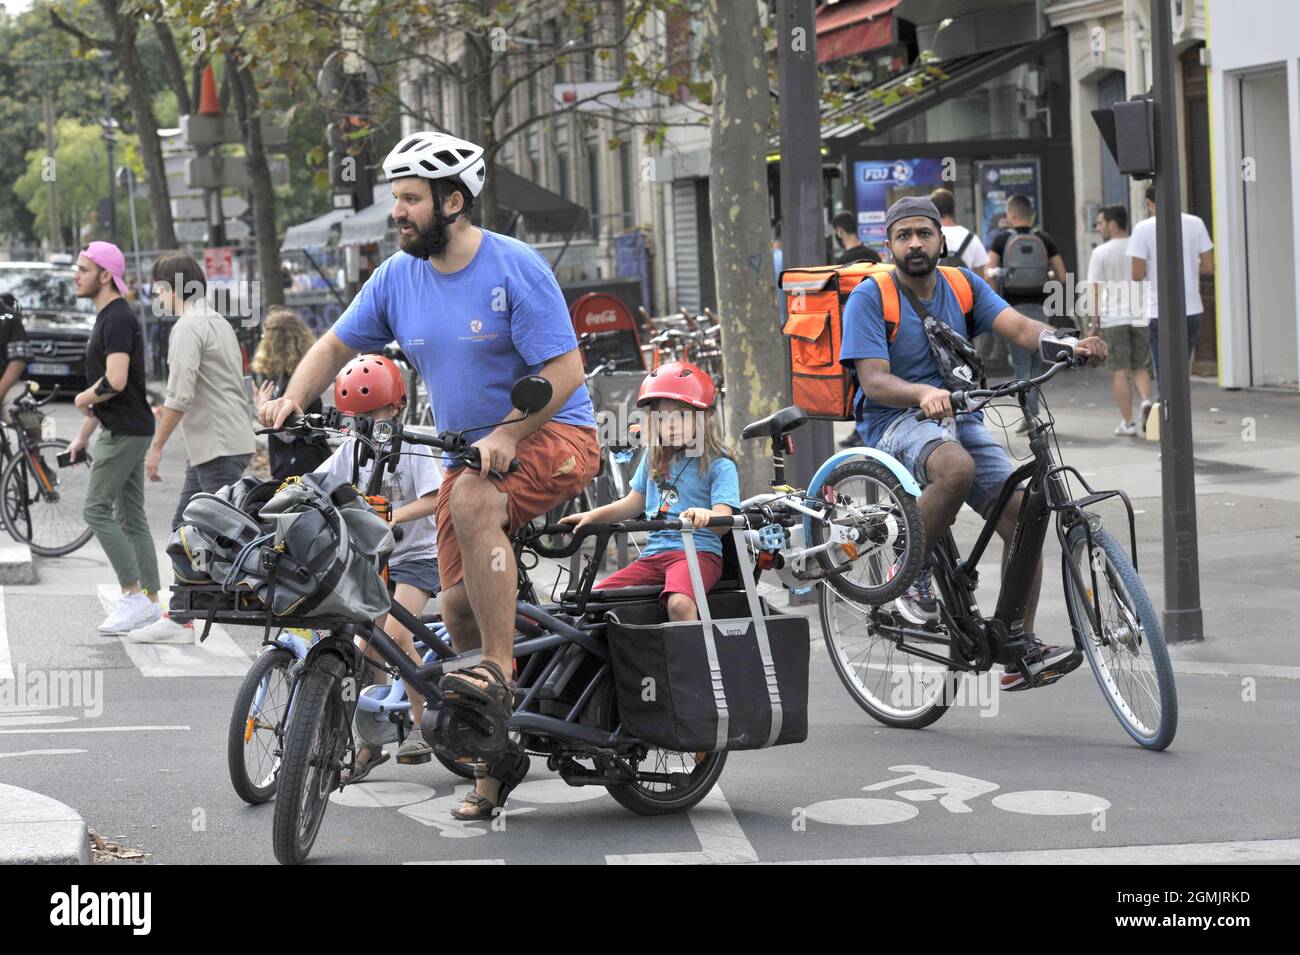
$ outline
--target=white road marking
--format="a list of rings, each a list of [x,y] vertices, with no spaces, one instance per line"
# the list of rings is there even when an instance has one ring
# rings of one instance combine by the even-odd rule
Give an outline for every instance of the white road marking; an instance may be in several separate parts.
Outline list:
[[[0,735],[36,735],[101,732],[137,732],[160,731],[188,731],[192,728],[187,725],[130,725],[128,726],[84,726],[65,728],[41,729],[0,729]]]
[[[408,805],[428,799],[435,795],[434,788],[426,785],[392,781],[365,781],[346,786],[343,790],[332,793],[329,799],[331,803],[354,808],[390,808]]]
[[[962,853],[926,855],[809,860],[774,863],[781,865],[803,864],[832,865],[906,865],[910,864],[975,865],[1194,865],[1300,861],[1300,839],[1175,844]]]
[[[1085,793],[1064,791],[1022,791],[1001,794],[992,798],[992,805],[1008,812],[1032,815],[1087,815],[1110,808],[1111,803],[1103,797]]]
[[[510,802],[517,800],[541,804],[559,804],[583,802],[602,798],[608,796],[608,790],[602,786],[571,786],[559,777],[523,782],[510,795]]]
[[[402,864],[406,865],[506,865],[505,859],[469,859],[467,860],[445,860],[423,861],[409,861]]]
[[[43,749],[39,750],[34,750],[0,753],[0,758],[9,758],[25,756],[42,756],[55,755],[78,754],[87,752],[86,750],[80,749]]]
[[[6,726],[37,725],[50,725],[77,721],[77,717],[53,715],[47,716],[32,714],[6,714],[4,710],[0,709],[0,721],[0,727]]]
[[[606,855],[607,864],[725,864],[758,862],[758,856],[735,817],[720,788],[715,786],[698,805],[687,813],[700,844],[701,852],[655,853],[624,855]]]
[[[848,798],[818,802],[806,807],[805,814],[808,819],[830,825],[865,826],[890,824],[910,820],[919,814],[920,810],[914,805],[892,800],[861,798]]]
[[[145,677],[244,676],[252,663],[221,626],[214,624],[207,640],[201,644],[187,645],[151,644],[137,643],[122,635],[120,640],[132,662]],[[98,595],[106,612],[110,612],[120,597],[120,588],[110,584],[101,584],[98,588]],[[195,620],[196,636],[202,632],[203,620]],[[168,595],[164,592],[159,597],[166,606]]]
[[[4,597],[4,588],[0,585],[0,682],[13,681],[15,677],[12,667],[12,659],[8,639]]]

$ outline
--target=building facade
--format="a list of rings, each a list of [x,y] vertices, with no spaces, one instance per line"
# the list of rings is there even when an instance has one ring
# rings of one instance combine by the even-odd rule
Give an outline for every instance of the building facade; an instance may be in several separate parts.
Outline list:
[[[1294,389],[1300,386],[1300,190],[1300,39],[1293,28],[1298,12],[1294,0],[1253,0],[1245,17],[1240,4],[1222,0],[1208,0],[1209,80],[1212,102],[1213,184],[1216,231],[1220,328],[1220,382],[1226,387],[1273,386]]]

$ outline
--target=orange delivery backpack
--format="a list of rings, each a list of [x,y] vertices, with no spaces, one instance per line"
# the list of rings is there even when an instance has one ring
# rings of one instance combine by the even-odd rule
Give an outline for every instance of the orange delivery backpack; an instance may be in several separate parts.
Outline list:
[[[780,275],[780,288],[786,296],[787,318],[782,330],[790,348],[792,401],[811,417],[843,421],[854,420],[855,379],[849,368],[840,364],[843,313],[849,295],[863,280],[874,280],[881,294],[888,341],[892,343],[897,335],[900,314],[899,291],[890,274],[894,265],[863,262],[849,264],[786,269]],[[938,270],[957,297],[963,313],[969,315],[973,306],[973,292],[969,282],[958,268],[939,266]]]

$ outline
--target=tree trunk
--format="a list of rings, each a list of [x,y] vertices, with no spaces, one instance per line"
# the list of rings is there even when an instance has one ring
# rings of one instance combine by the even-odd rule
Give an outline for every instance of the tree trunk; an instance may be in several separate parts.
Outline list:
[[[494,231],[500,231],[502,227],[500,220],[501,211],[492,179],[492,158],[496,153],[494,119],[491,113],[492,95],[492,72],[491,51],[481,38],[465,32],[462,56],[462,76],[475,78],[465,89],[466,114],[463,132],[450,131],[484,147],[487,167],[484,189],[476,199],[481,227]]]
[[[251,191],[259,276],[261,283],[261,300],[263,307],[284,304],[284,293],[279,261],[275,217],[275,199],[267,153],[263,141],[259,98],[254,78],[247,68],[239,66],[228,57],[227,70],[232,96],[243,135],[246,156],[245,160],[252,183]]]
[[[162,47],[167,68],[169,80],[177,98],[179,115],[187,115],[193,112],[189,90],[182,61],[169,22],[156,15],[152,21]]]
[[[177,246],[156,117],[154,113],[148,76],[139,58],[136,43],[138,25],[136,20],[120,11],[117,0],[99,0],[115,37],[117,58],[122,71],[122,79],[126,86],[140,142],[140,150],[149,188],[149,205],[155,244],[159,249],[171,249]]]
[[[785,370],[777,329],[775,275],[771,248],[766,153],[769,110],[767,72],[762,29],[756,0],[706,0],[705,11],[712,75],[712,108],[709,194],[716,289],[726,381],[725,425],[738,457],[741,488],[764,488],[772,477],[767,441],[740,442],[742,426],[781,408]]]

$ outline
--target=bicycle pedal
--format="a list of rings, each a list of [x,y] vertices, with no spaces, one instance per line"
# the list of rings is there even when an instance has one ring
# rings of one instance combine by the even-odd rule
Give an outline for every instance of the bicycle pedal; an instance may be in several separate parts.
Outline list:
[[[403,765],[418,765],[427,763],[432,760],[432,754],[427,753],[416,755],[396,756],[396,763]]]

